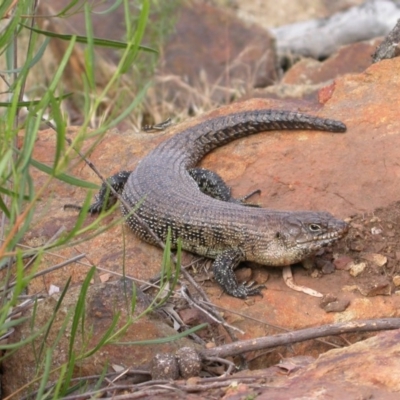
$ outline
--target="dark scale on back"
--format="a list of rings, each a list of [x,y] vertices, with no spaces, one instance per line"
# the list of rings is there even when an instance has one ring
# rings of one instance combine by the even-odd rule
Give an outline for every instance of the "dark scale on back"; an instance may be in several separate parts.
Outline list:
[[[174,247],[178,237],[182,237],[183,249],[214,259],[213,268],[215,279],[228,294],[242,298],[260,293],[261,287],[239,285],[233,272],[240,262],[248,260],[264,265],[281,267],[301,261],[344,235],[347,230],[347,224],[326,212],[305,211],[293,212],[267,210],[256,206],[246,207],[245,201],[249,196],[239,199],[232,199],[230,189],[217,173],[195,166],[206,153],[233,140],[263,131],[276,130],[302,130],[309,129],[343,133],[347,128],[339,121],[318,118],[296,112],[263,110],[247,111],[212,118],[184,130],[167,140],[152,151],[142,160],[134,171],[125,171],[110,178],[110,183],[131,207],[139,205],[135,212],[153,231],[164,242],[170,226]],[[131,215],[126,220],[135,234],[152,244],[156,244],[155,240],[135,217]],[[105,205],[107,190],[103,184],[96,202],[90,208],[90,212],[97,212],[115,202],[115,198],[111,193]],[[122,211],[126,216],[130,211],[122,203]]]

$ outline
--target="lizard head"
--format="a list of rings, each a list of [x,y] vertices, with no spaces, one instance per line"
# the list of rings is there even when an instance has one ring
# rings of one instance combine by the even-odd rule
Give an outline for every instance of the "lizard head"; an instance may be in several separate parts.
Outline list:
[[[276,218],[276,223],[268,225],[269,236],[265,243],[258,243],[257,250],[256,262],[266,265],[279,266],[289,265],[303,260],[308,257],[314,254],[320,249],[343,237],[348,232],[348,224],[342,220],[333,217],[330,213],[324,212],[284,212],[275,214]],[[250,250],[254,252],[254,248]]]

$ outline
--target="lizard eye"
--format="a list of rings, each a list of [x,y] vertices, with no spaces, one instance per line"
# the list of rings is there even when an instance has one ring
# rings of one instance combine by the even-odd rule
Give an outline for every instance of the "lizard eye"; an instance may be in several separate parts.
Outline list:
[[[321,230],[321,226],[318,224],[313,223],[309,225],[309,230],[312,232],[317,232]]]

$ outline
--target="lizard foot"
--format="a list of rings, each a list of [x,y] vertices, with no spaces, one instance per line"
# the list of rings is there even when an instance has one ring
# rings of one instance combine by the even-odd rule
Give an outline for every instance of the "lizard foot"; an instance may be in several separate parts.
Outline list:
[[[218,282],[225,292],[232,296],[240,298],[247,298],[248,296],[261,295],[261,289],[266,287],[263,285],[254,286],[254,282],[238,284],[236,277],[233,271],[239,264],[243,257],[243,254],[240,248],[232,248],[223,252],[217,256],[213,264],[213,271],[215,280]]]
[[[212,171],[202,168],[193,168],[188,170],[189,175],[194,179],[198,186],[201,192],[207,195],[216,199],[228,202],[239,204],[246,206],[255,207],[260,207],[258,204],[246,203],[247,199],[251,197],[256,194],[260,194],[262,190],[258,189],[238,199],[233,198],[231,194],[231,189],[218,174]]]
[[[118,194],[122,194],[125,185],[132,171],[120,171],[120,172],[108,178],[107,177],[107,182],[102,184],[98,194],[95,197],[95,201],[88,209],[88,214],[96,214],[101,212],[101,211],[110,209],[117,201],[117,197],[114,193],[110,191],[110,185]],[[69,204],[64,205],[64,209],[74,209],[82,211],[82,207],[77,205]]]
[[[252,282],[254,281],[248,283],[244,282],[236,288],[230,292],[228,293],[231,295],[235,297],[242,298],[247,298],[248,296],[252,296],[259,295],[262,297],[261,289],[267,288],[266,287],[265,285],[260,285],[254,286],[256,282]]]

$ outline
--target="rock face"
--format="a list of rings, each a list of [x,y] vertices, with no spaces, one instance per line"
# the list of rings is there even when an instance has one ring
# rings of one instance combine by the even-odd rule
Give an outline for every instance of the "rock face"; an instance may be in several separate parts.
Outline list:
[[[330,397],[334,398],[341,392],[340,399],[369,398],[396,399],[400,390],[399,381],[400,362],[397,356],[399,349],[400,330],[386,332],[343,349],[332,350],[320,356],[318,360],[296,376],[288,380],[287,384],[288,390],[293,396],[283,397],[270,395],[277,399],[299,399],[303,396],[308,396],[314,399],[325,399]]]
[[[381,39],[372,39],[374,40],[360,42],[341,47],[337,52],[325,61],[321,62],[311,58],[305,58],[296,63],[283,77],[281,83],[289,85],[318,85],[322,84],[327,85],[339,76],[351,73],[361,73],[370,66],[372,62],[371,58],[371,54],[381,41]]]
[[[375,337],[359,342],[342,349],[331,350],[322,355],[315,361],[295,372],[290,369],[296,366],[297,359],[291,360],[284,360],[276,366],[262,371],[255,371],[251,376],[268,377],[268,388],[262,388],[262,380],[257,388],[253,381],[252,387],[243,384],[239,390],[242,399],[257,394],[257,399],[295,400],[308,399],[318,400],[333,399],[351,400],[358,399],[375,399],[394,400],[398,398],[400,375],[400,362],[397,355],[400,349],[399,345],[400,331],[396,330],[379,334]],[[238,398],[233,391],[223,398],[230,400]],[[305,363],[300,358],[300,366]],[[244,375],[238,372],[237,377]],[[287,372],[286,378],[281,377]]]
[[[152,43],[152,25],[159,25],[159,31],[165,30],[160,40],[164,41],[157,63],[156,84],[150,89],[148,99],[154,109],[162,99],[162,107],[172,113],[178,108],[185,109],[213,104],[217,105],[228,103],[250,89],[269,85],[278,80],[274,38],[267,30],[239,19],[234,12],[223,7],[217,7],[206,1],[187,0],[171,0],[169,8],[165,6],[164,15],[162,10],[155,14],[149,24],[144,40],[144,44]],[[124,25],[124,6],[120,5],[110,13],[93,15],[93,28],[95,36],[119,41],[127,34]],[[76,13],[65,19],[51,18],[40,20],[48,30],[64,34],[74,32],[85,36],[85,18],[83,13]],[[98,47],[96,51],[96,75],[98,86],[105,85],[120,56],[119,52],[113,49]],[[83,73],[82,54],[78,46],[67,66],[67,73],[64,78],[69,90],[77,84],[77,78]],[[52,15],[61,10],[69,4],[69,0],[61,0],[56,3],[45,0],[40,3],[40,14]],[[60,49],[66,48],[63,41],[51,40],[51,48],[55,59],[60,60],[64,53]],[[115,2],[108,0],[103,4],[99,4],[96,9],[104,10],[112,6]],[[127,75],[134,85],[138,77],[130,70]],[[140,12],[132,6],[132,12]],[[148,65],[155,61],[150,59]],[[160,46],[159,42],[152,47]],[[143,62],[141,57],[138,63]]]
[[[225,11],[221,9],[202,2],[198,2],[181,8],[174,33],[169,39],[165,49],[165,56],[159,70],[164,74],[173,78],[159,86],[161,90],[170,90],[166,100],[176,101],[191,106],[190,98],[194,96],[193,103],[198,105],[199,99],[195,98],[196,94],[202,96],[206,89],[209,93],[209,100],[221,104],[228,103],[230,99],[237,97],[239,93],[254,87],[264,87],[272,84],[278,78],[276,70],[277,61],[275,54],[274,38],[265,30],[256,26],[249,26],[236,17],[234,13]]]

